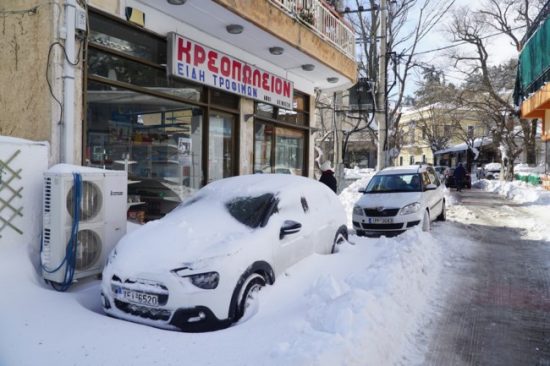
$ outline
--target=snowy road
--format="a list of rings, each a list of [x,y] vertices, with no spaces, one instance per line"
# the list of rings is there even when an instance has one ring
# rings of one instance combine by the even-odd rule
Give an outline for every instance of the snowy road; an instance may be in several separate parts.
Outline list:
[[[428,337],[426,358],[421,364],[429,365],[550,365],[550,248],[542,230],[543,222],[537,221],[536,211],[545,208],[516,204],[496,194],[477,190],[468,190],[458,194],[453,193],[458,203],[449,210],[447,228],[439,234],[434,230],[443,245],[445,264],[443,268],[441,281],[443,289],[440,300],[434,305],[438,314],[427,331]]]

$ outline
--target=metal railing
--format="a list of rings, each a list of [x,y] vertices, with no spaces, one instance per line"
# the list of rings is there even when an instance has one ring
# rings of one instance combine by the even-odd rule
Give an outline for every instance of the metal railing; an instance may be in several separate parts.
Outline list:
[[[317,33],[320,37],[328,41],[342,51],[348,57],[355,60],[355,43],[354,32],[351,27],[346,24],[334,14],[319,0],[268,0],[297,19]]]

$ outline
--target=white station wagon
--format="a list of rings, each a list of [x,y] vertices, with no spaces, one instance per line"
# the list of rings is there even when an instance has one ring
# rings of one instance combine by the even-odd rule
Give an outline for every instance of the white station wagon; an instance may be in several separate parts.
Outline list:
[[[326,185],[305,177],[283,174],[258,174],[223,179],[210,183],[161,219],[152,221],[123,237],[114,249],[103,272],[102,297],[104,311],[112,316],[161,328],[203,331],[226,327],[242,318],[250,305],[255,303],[252,297],[262,286],[273,283],[286,269],[313,253],[333,253],[336,245],[347,239],[347,232],[345,211],[338,198]]]
[[[353,213],[353,226],[358,236],[396,235],[416,226],[421,225],[423,231],[430,231],[431,221],[438,220],[444,221],[446,218],[444,186],[440,181],[433,167],[426,165],[415,165],[411,166],[390,167],[376,173],[369,182],[366,188],[362,190],[363,195],[354,206]]]

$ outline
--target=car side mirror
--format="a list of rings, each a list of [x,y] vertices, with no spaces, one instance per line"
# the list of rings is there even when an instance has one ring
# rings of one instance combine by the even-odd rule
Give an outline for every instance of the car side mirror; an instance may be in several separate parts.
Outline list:
[[[283,239],[286,235],[293,234],[299,232],[302,226],[302,224],[295,221],[289,220],[285,220],[280,230],[280,239]]]
[[[437,189],[437,186],[435,184],[431,183],[425,186],[426,191],[427,190],[433,190]]]

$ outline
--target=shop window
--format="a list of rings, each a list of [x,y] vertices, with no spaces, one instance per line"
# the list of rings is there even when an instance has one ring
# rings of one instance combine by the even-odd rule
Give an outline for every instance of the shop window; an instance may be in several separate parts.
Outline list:
[[[236,110],[240,107],[239,106],[240,97],[238,95],[234,94],[227,93],[220,90],[214,89],[210,89],[210,104]]]
[[[256,108],[255,113],[257,117],[275,120],[300,126],[309,126],[309,97],[299,93],[295,93],[293,101],[293,109],[291,110],[282,108],[264,103],[256,103]]]
[[[167,54],[166,39],[144,32],[140,29],[115,20],[107,16],[94,12],[90,12],[90,32],[88,40],[91,45],[95,44],[135,57],[157,64],[166,64]]]
[[[255,133],[254,156],[254,173],[273,173],[303,175],[305,171],[304,169],[305,141],[305,131],[282,127],[277,127],[270,123],[260,122],[256,122],[254,127]]]
[[[87,136],[84,154],[85,164],[108,169],[127,170],[131,183],[128,188],[129,200],[134,209],[142,212],[145,221],[158,218],[169,212],[184,198],[202,186],[202,136],[203,112],[200,107],[161,98],[95,82],[89,80],[87,98]]]
[[[126,83],[142,87],[148,88],[157,93],[162,93],[194,101],[201,101],[204,88],[202,86],[185,82],[177,79],[167,78],[165,69],[155,67],[124,58],[117,55],[107,53],[91,47],[88,53],[88,75],[103,77],[114,81]]]
[[[274,128],[272,124],[262,123],[259,122],[254,124],[254,173],[273,173],[272,146],[274,138]]]
[[[208,180],[209,182],[231,176],[235,174],[235,125],[236,117],[231,114],[220,112],[212,112],[209,118],[208,167]]]

